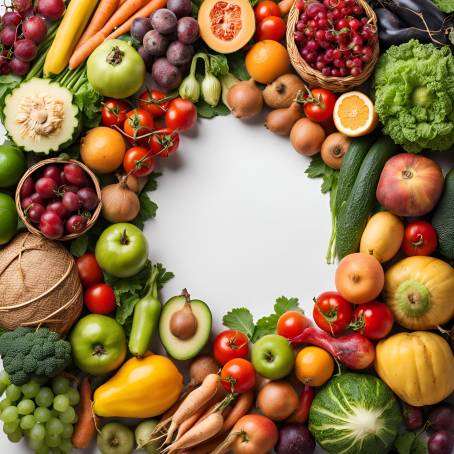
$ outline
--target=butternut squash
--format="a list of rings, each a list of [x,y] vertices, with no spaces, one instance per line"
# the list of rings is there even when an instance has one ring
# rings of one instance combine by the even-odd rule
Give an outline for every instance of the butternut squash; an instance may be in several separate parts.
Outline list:
[[[409,333],[399,333],[379,342],[376,348],[376,356],[375,369],[382,380],[405,402],[414,406],[434,405],[447,397],[454,391],[454,357],[448,344],[441,336],[433,333],[421,331],[416,331]]]

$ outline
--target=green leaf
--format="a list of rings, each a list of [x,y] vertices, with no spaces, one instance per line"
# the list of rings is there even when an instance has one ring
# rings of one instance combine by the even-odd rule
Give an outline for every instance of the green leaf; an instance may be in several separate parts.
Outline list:
[[[279,319],[279,315],[275,314],[271,314],[273,315],[266,316],[259,319],[256,324],[256,328],[251,342],[255,342],[262,337],[269,334],[275,334],[276,332],[277,323]]]
[[[10,74],[8,75],[4,75],[0,76],[0,119],[4,118],[3,117],[3,111],[5,99],[8,93],[13,89],[19,85],[22,79],[20,77]]]
[[[215,55],[211,54],[209,55],[210,63],[210,69],[213,75],[217,77],[223,76],[229,72],[229,66],[228,61],[225,55],[217,54]]]
[[[285,312],[290,311],[298,311],[303,312],[299,305],[299,301],[298,298],[292,297],[294,298],[288,298],[284,296],[280,296],[282,297],[277,298],[274,307],[275,313],[279,316],[283,315]]]
[[[246,69],[245,64],[245,52],[240,50],[227,56],[228,60],[230,71],[233,74],[240,80],[246,80],[251,79]]]
[[[213,107],[206,103],[205,101],[201,100],[196,105],[198,114],[200,117],[209,119],[218,116],[225,116],[230,114],[230,111],[221,101],[217,106]]]
[[[240,331],[247,335],[249,339],[252,339],[254,336],[255,327],[252,314],[247,308],[234,308],[226,314],[223,318],[223,325],[229,328]]]
[[[166,270],[166,269],[161,263],[157,263],[156,266],[158,270],[158,275],[156,280],[158,288],[159,289],[160,289],[170,280],[174,277],[174,273],[171,272]]]
[[[420,436],[413,432],[404,432],[398,436],[394,444],[394,446],[399,454],[427,454],[428,451],[426,443],[422,440]]]
[[[154,201],[152,201],[146,192],[142,192],[139,197],[140,205],[140,210],[138,216],[131,222],[141,229],[143,229],[144,225],[146,221],[155,217],[157,212],[158,206]]]
[[[136,304],[140,301],[140,297],[135,294],[131,294],[130,296],[124,297],[118,305],[115,315],[117,322],[124,326],[128,318],[132,316]]]
[[[83,255],[87,251],[88,247],[88,234],[84,234],[71,241],[70,250],[71,254],[76,257],[79,257]]]
[[[321,177],[328,173],[333,169],[331,169],[324,163],[320,155],[318,154],[311,158],[311,161],[308,167],[305,171],[309,178],[316,178]]]
[[[157,179],[163,174],[158,172],[154,172],[149,175],[147,182],[144,187],[143,186],[142,192],[150,192],[156,190],[158,186],[158,182]]]

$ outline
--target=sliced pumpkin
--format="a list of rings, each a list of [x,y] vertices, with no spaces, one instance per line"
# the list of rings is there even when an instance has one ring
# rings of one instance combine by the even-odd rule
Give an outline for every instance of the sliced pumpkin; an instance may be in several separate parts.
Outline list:
[[[220,53],[226,54],[235,52],[245,46],[253,36],[255,31],[255,18],[253,9],[248,0],[204,0],[200,7],[198,15],[198,20],[201,37],[210,48]]]

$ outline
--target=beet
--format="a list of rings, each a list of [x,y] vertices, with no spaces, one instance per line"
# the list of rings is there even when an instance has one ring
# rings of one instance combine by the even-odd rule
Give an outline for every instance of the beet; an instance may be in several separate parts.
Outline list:
[[[166,58],[158,58],[154,63],[152,69],[152,74],[153,78],[157,84],[164,88],[169,90],[177,88],[180,85],[182,78],[181,74],[179,70],[176,66],[171,64]]]
[[[275,449],[277,454],[311,454],[314,452],[316,444],[313,436],[304,424],[293,423],[295,424],[288,424],[280,429],[279,440]]]

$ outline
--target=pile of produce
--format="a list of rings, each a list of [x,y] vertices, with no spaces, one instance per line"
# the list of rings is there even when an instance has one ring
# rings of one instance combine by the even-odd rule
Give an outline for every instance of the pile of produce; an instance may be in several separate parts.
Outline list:
[[[437,0],[338,0],[226,1],[150,0],[13,0],[6,3],[0,23],[0,115],[7,137],[0,150],[0,355],[4,369],[0,374],[0,418],[4,432],[13,444],[24,440],[36,454],[64,454],[96,444],[102,454],[129,454],[138,449],[151,453],[218,454],[313,454],[317,445],[328,454],[418,453],[451,454],[454,449],[454,406],[447,401],[454,391],[453,319],[454,271],[454,171],[441,166],[435,151],[454,152],[454,71],[452,2]],[[225,330],[212,334],[213,316],[209,305],[185,289],[164,303],[159,292],[174,275],[154,259],[154,249],[142,231],[146,222],[155,217],[158,207],[149,194],[157,189],[160,164],[175,157],[185,133],[194,127],[198,119],[230,114],[240,120],[263,118],[265,128],[309,161],[307,177],[322,179],[321,192],[329,194],[332,226],[326,261],[337,262],[333,290],[320,292],[305,315],[297,298],[278,297],[270,314],[257,320],[247,307],[228,308],[222,320]],[[307,68],[296,62],[293,49]],[[373,71],[369,83],[357,88]]]

